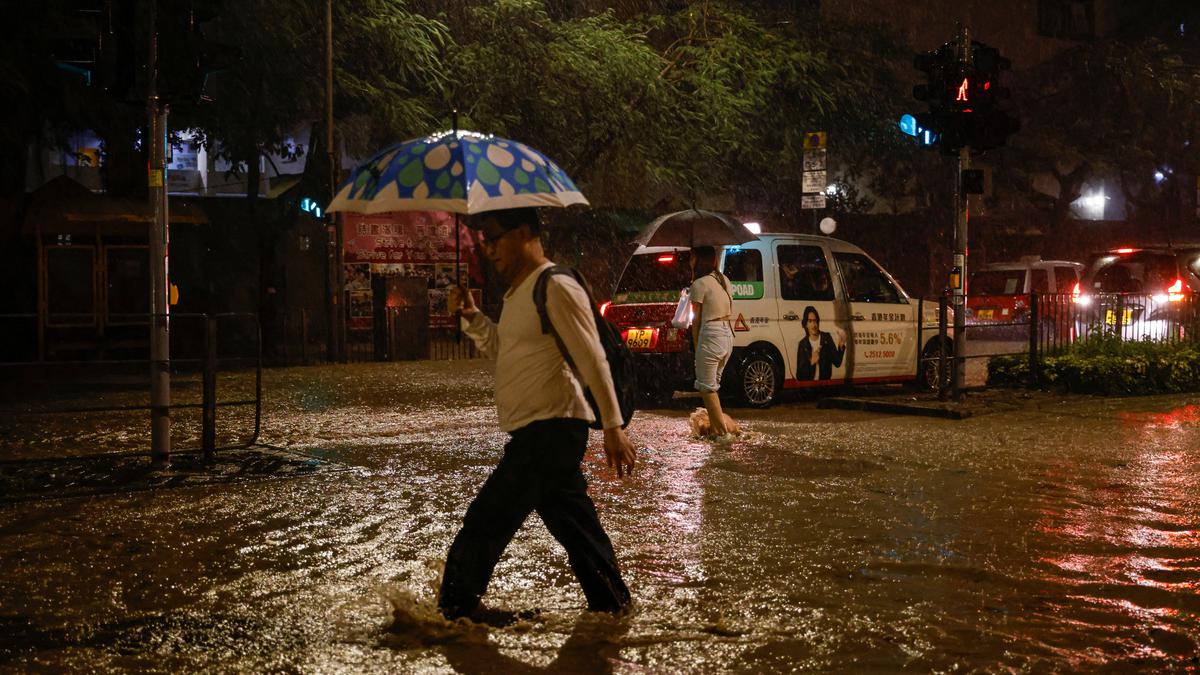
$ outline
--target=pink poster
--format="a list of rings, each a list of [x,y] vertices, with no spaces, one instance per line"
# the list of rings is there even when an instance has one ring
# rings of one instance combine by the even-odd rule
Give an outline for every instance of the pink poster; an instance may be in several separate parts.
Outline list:
[[[368,215],[348,213],[343,215],[344,249],[344,263],[366,263],[453,264],[455,260],[455,214],[443,212],[414,212],[385,213]],[[459,227],[461,251],[459,260],[473,271],[478,270],[473,234],[463,222]]]

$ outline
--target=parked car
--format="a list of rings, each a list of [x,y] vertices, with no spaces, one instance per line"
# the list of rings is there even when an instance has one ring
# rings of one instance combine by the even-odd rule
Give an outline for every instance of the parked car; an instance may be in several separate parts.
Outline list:
[[[940,341],[937,328],[937,302],[915,300],[881,267],[860,248],[838,239],[798,234],[764,234],[756,241],[722,250],[720,265],[733,287],[734,351],[720,390],[754,406],[769,406],[783,390],[857,383],[911,382],[928,388],[937,385],[937,354],[952,352],[952,340]],[[627,345],[639,360],[639,379],[646,387],[666,391],[692,388],[693,354],[689,331],[670,325],[682,289],[691,284],[688,250],[641,247],[635,252],[623,273],[611,303],[604,308],[606,318],[618,326]]]
[[[1197,309],[1200,296],[1200,247],[1186,248],[1118,248],[1093,256],[1082,281],[1074,294],[1076,309],[1076,330],[1080,336],[1102,332],[1119,335],[1124,339],[1178,339],[1197,329]]]
[[[1026,256],[1017,261],[985,264],[972,273],[968,283],[965,322],[969,328],[965,336],[970,339],[1019,339],[1029,336],[1030,294],[1038,294],[1043,303],[1038,314],[1043,318],[1039,325],[1039,332],[1053,340],[1058,334],[1068,334],[1072,324],[1066,296],[1074,291],[1086,266],[1077,262],[1054,260],[1043,260],[1038,256]],[[1063,296],[1062,303],[1046,296],[1056,293]]]

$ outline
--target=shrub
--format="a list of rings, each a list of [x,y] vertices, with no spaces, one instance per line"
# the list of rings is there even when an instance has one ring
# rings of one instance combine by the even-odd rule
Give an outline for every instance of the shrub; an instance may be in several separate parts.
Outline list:
[[[1140,341],[1123,341],[1110,335],[1077,342],[1069,352],[1047,356],[1041,360],[1036,386],[1059,389],[1079,393],[1118,395],[1200,391],[1200,345],[1195,343]],[[1028,355],[1012,355],[992,358],[989,362],[988,384],[993,385],[1030,385]]]

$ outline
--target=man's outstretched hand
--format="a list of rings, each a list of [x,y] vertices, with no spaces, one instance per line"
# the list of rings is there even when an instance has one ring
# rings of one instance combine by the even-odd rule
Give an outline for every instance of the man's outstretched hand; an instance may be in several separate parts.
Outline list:
[[[633,473],[637,457],[636,450],[622,428],[618,427],[604,429],[604,447],[607,464],[610,469],[615,469],[619,478]]]

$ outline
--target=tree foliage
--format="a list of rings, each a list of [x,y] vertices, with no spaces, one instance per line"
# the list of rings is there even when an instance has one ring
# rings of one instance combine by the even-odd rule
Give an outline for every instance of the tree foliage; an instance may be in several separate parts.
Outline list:
[[[836,163],[843,178],[853,181],[872,158],[898,151],[892,121],[900,103],[904,77],[888,59],[904,50],[895,34],[880,26],[840,25],[796,5],[732,0],[629,1],[618,3],[568,2],[561,0],[365,0],[335,4],[335,125],[349,152],[360,157],[389,143],[450,126],[452,110],[458,109],[460,126],[525,140],[560,162],[598,206],[649,208],[730,202],[735,197],[785,214],[797,210],[805,131],[829,130]],[[226,68],[211,79],[211,102],[176,101],[172,109],[172,128],[194,128],[212,151],[253,173],[261,155],[276,150],[301,124],[322,124],[324,101],[324,2],[320,0],[212,0],[221,10],[208,37],[229,47]],[[144,110],[125,102],[94,100],[85,114],[75,114],[69,103],[83,98],[62,94],[59,105],[40,108],[7,139],[13,146],[53,125],[93,128],[124,148],[144,121]],[[28,64],[21,64],[15,89],[43,88],[29,97],[52,98]],[[39,67],[54,71],[49,49],[31,52]],[[45,11],[32,24],[52,24]],[[38,41],[36,30],[23,37],[24,44]]]
[[[1184,175],[1196,175],[1200,168],[1196,142],[1200,140],[1200,74],[1194,48],[1184,41],[1166,41],[1156,37],[1134,36],[1101,40],[1068,50],[1020,76],[1015,97],[1020,106],[1023,126],[1008,149],[996,155],[999,198],[1010,211],[1025,212],[1054,226],[1063,223],[1071,214],[1071,204],[1082,196],[1087,186],[1101,181],[1116,186],[1124,193],[1127,215],[1137,220],[1163,218],[1172,202],[1178,206],[1178,180]],[[1057,195],[1040,193],[1034,181],[1040,176],[1052,176],[1058,183]],[[1163,199],[1167,192],[1174,190],[1173,198]]]

